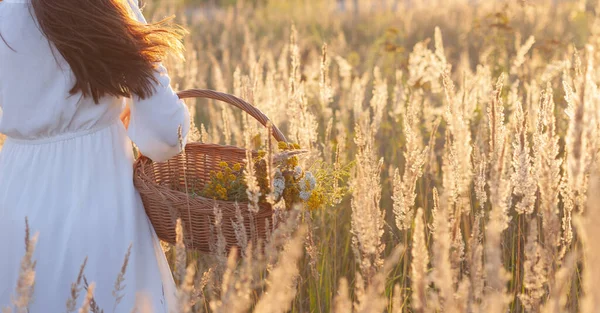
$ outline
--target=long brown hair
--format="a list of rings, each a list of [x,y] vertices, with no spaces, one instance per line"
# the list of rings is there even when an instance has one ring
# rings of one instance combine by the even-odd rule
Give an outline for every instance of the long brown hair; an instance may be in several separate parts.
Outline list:
[[[168,54],[174,53],[182,58],[183,47],[181,39],[185,31],[181,27],[173,25],[168,18],[157,23],[144,24],[131,17],[126,0],[32,0],[33,11],[44,34],[70,66],[74,74],[76,81],[70,93],[81,92],[84,96],[93,98],[96,103],[105,95],[130,97],[136,95],[143,99],[152,95],[154,91],[153,85],[156,81],[154,76],[156,64],[162,61]]]

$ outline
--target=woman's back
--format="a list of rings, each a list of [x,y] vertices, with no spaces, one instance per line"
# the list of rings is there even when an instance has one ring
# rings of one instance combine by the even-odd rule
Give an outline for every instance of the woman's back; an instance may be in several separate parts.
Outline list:
[[[31,4],[22,0],[0,0],[0,108],[0,132],[8,136],[0,153],[0,301],[0,308],[11,304],[17,285],[23,293],[30,281],[19,274],[22,257],[25,253],[25,222],[27,218],[32,233],[40,233],[33,258],[37,263],[35,269],[35,292],[28,306],[31,313],[65,311],[65,305],[71,294],[71,284],[76,281],[82,263],[88,259],[83,274],[90,283],[95,283],[94,301],[104,311],[130,312],[135,305],[138,293],[147,294],[154,312],[176,311],[175,290],[170,270],[153,229],[148,220],[139,195],[133,185],[131,138],[145,155],[157,161],[165,160],[180,152],[189,128],[189,112],[171,88],[166,69],[158,63],[150,67],[152,94],[141,97],[132,95],[130,123],[127,131],[118,118],[124,105],[124,98],[107,93],[95,100],[79,91],[71,92],[78,80],[71,64],[47,38],[34,13]],[[129,249],[122,299],[114,311],[116,299],[113,289]],[[136,23],[143,30],[143,17],[137,6],[130,3],[133,16],[121,16],[129,22]],[[122,5],[121,0],[101,1],[89,0],[86,5]],[[86,9],[85,0],[59,0],[64,4],[71,4]],[[89,78],[105,83],[95,72]],[[127,64],[130,58],[111,60]],[[113,76],[117,78],[125,75],[119,72]],[[126,82],[136,80],[131,75]],[[135,73],[144,74],[143,68]],[[112,42],[122,42],[122,37]]]
[[[2,112],[0,123],[0,132],[16,139],[36,139],[89,130],[104,126],[116,120],[123,106],[123,101],[114,97],[103,97],[98,105],[90,98],[84,98],[80,92],[72,95],[69,92],[75,83],[75,79],[69,65],[64,59],[50,44],[41,32],[32,14],[28,4],[21,0],[6,0],[0,3],[0,33],[4,39],[5,44],[0,41],[0,105]]]

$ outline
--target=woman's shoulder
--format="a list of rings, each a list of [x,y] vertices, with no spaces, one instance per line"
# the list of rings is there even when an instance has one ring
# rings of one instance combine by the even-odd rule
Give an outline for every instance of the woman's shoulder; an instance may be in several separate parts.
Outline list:
[[[30,2],[30,0],[0,0],[0,4],[5,3],[9,4],[10,3],[19,3],[26,4]]]

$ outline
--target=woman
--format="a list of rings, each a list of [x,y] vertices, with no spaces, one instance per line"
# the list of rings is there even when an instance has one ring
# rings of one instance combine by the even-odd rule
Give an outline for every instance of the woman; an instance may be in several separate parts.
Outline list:
[[[0,130],[7,138],[0,155],[0,308],[11,305],[17,283],[21,259],[25,252],[25,221],[27,217],[31,232],[40,234],[35,251],[35,289],[29,312],[64,312],[72,284],[76,280],[82,263],[88,259],[83,273],[87,281],[95,284],[94,301],[105,312],[131,312],[136,302],[136,294],[145,294],[150,301],[154,312],[173,312],[174,283],[164,255],[132,182],[132,148],[129,137],[143,154],[157,161],[165,160],[179,153],[189,128],[189,112],[173,91],[166,70],[160,63],[169,52],[181,53],[181,32],[163,22],[147,25],[134,0],[2,0],[0,6]],[[122,290],[118,294],[124,296],[115,308],[116,299],[113,289],[130,245],[131,249]],[[131,98],[129,126],[126,130],[119,118],[126,98]]]

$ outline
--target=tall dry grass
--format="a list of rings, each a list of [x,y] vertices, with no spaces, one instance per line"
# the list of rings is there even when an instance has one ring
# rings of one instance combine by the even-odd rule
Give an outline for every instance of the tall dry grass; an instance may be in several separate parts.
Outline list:
[[[192,31],[187,41],[187,63],[168,64],[178,89],[201,87],[233,93],[251,101],[293,140],[312,152],[300,162],[315,173],[330,197],[319,211],[278,209],[270,225],[278,225],[263,249],[258,249],[239,235],[241,250],[225,254],[218,218],[214,227],[214,253],[206,255],[164,245],[180,289],[180,312],[596,312],[600,295],[594,285],[599,278],[600,247],[596,242],[600,206],[597,161],[600,100],[598,66],[600,43],[600,4],[593,1],[358,1],[357,11],[348,0],[344,12],[332,1],[270,1],[258,5],[242,1],[226,7],[203,9],[182,1],[148,1],[146,16],[158,18],[174,12]],[[195,117],[192,140],[248,146],[265,139],[265,130],[236,110],[208,100],[188,103]],[[23,262],[23,283],[35,272],[26,256]],[[27,299],[30,288],[19,284],[16,299]],[[20,300],[12,305],[17,312],[27,307]],[[72,289],[75,299],[81,290],[79,279]],[[80,311],[94,310],[89,300]]]

